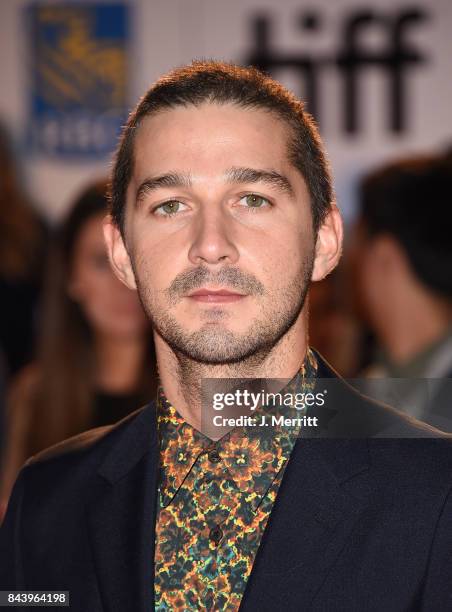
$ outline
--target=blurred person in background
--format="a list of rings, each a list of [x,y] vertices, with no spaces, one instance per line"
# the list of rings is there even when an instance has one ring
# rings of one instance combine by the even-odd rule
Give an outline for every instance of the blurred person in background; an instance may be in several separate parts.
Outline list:
[[[106,184],[101,182],[88,188],[75,203],[60,231],[49,264],[45,292],[37,360],[22,371],[12,383],[8,400],[8,436],[5,456],[1,498],[4,510],[13,483],[20,468],[27,458],[39,451],[66,438],[90,428],[114,423],[151,399],[156,387],[155,363],[150,328],[136,294],[117,280],[110,267],[103,240],[102,221],[106,211]]]
[[[11,144],[4,128],[0,124],[0,298],[2,313],[0,320],[0,349],[4,356],[6,377],[11,376],[31,360],[35,335],[37,306],[40,293],[46,231],[45,225],[31,204],[21,185],[14,158]]]
[[[3,354],[0,349],[0,449],[3,449],[4,445],[5,433],[5,412],[6,389],[7,383],[5,363]],[[0,455],[0,474],[2,469],[1,460],[1,452]]]
[[[372,388],[387,400],[420,419],[428,422],[443,430],[452,431],[452,408],[450,379],[452,375],[452,249],[450,216],[452,185],[452,159],[444,156],[405,159],[387,165],[364,178],[360,188],[360,209],[350,257],[355,272],[353,285],[358,289],[357,298],[360,310],[375,336],[377,349],[374,361],[364,372],[367,377],[394,379],[385,385],[377,381],[368,384],[367,392]]]
[[[344,271],[340,264],[333,272],[321,281],[313,284],[309,291],[309,336],[311,345],[344,377],[354,376],[359,369],[360,361],[361,327],[359,323],[348,308],[347,299],[343,290],[344,284]]]

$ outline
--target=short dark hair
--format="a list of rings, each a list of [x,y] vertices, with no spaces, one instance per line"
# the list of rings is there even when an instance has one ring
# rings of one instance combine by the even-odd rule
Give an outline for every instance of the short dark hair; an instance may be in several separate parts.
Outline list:
[[[198,106],[205,102],[221,104],[233,103],[242,108],[252,108],[268,110],[281,118],[292,130],[289,142],[289,159],[305,179],[310,195],[312,211],[313,228],[316,233],[333,201],[332,183],[328,164],[317,128],[312,118],[304,109],[303,103],[279,83],[254,68],[214,61],[193,61],[191,65],[180,67],[161,77],[148,91],[131,114],[123,130],[115,157],[110,188],[110,212],[115,223],[123,232],[126,192],[133,172],[134,154],[134,140],[141,120],[162,110],[191,105]]]
[[[452,243],[450,237],[450,219],[452,186],[452,158],[445,156],[428,156],[405,159],[389,164],[364,177],[360,185],[360,218],[369,237],[385,234],[391,235],[399,243],[406,254],[415,275],[427,287],[446,298],[452,298]]]

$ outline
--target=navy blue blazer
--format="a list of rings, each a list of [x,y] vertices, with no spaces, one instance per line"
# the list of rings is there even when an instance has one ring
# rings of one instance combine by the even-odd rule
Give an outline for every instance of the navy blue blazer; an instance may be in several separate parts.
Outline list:
[[[333,379],[337,388],[322,421],[323,435],[296,441],[250,575],[240,609],[244,612],[289,611],[360,612],[452,611],[452,439],[356,392],[320,359],[318,376]],[[59,444],[29,460],[18,477],[0,534],[0,589],[69,590],[72,612],[150,612],[154,608],[153,581],[154,535],[158,455],[155,407],[152,403],[113,426],[93,430]]]

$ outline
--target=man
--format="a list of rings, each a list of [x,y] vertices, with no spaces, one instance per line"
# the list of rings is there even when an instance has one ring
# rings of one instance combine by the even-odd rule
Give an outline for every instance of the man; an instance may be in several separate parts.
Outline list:
[[[452,605],[452,443],[437,432],[354,393],[307,345],[307,291],[310,281],[320,280],[334,268],[341,253],[342,227],[318,133],[299,102],[277,83],[254,70],[212,62],[198,62],[164,76],[150,89],[130,118],[124,131],[113,172],[111,217],[105,222],[105,237],[113,269],[126,286],[136,288],[153,326],[161,385],[158,400],[113,427],[91,431],[47,451],[28,462],[17,481],[2,530],[2,589],[69,589],[73,611],[218,610],[446,610]],[[306,436],[299,428],[274,427],[274,436],[252,435],[252,427],[237,427],[211,440],[203,434],[202,379],[288,379],[285,389],[306,390],[313,381],[333,380],[329,405],[310,413],[319,417],[319,428]]]
[[[359,293],[363,313],[376,337],[378,349],[375,362],[366,373],[373,378],[390,377],[387,382],[377,380],[369,382],[369,387],[383,391],[398,398],[401,407],[412,415],[445,431],[452,431],[452,401],[451,396],[452,354],[452,247],[448,222],[452,181],[452,164],[450,158],[440,156],[414,157],[393,162],[369,174],[361,183],[359,216],[355,234],[354,261],[357,274],[355,286]]]

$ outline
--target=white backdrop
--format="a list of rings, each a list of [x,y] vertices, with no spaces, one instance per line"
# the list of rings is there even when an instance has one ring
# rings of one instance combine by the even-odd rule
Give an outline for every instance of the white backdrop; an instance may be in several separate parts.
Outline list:
[[[385,0],[363,1],[345,0],[306,2],[302,0],[169,0],[162,1],[137,0],[129,2],[132,9],[132,38],[130,48],[129,102],[131,108],[153,81],[170,68],[203,57],[222,59],[244,63],[258,48],[253,24],[258,16],[266,21],[268,29],[267,45],[271,62],[312,62],[317,83],[317,114],[335,177],[338,202],[347,220],[353,215],[355,182],[363,172],[388,159],[407,154],[427,152],[452,145],[452,2],[448,0]],[[0,5],[0,118],[7,123],[18,146],[23,142],[28,110],[28,68],[30,48],[24,29],[23,9],[29,3],[22,0],[3,0]],[[29,189],[40,208],[49,219],[56,221],[66,209],[74,195],[90,178],[108,171],[109,159],[94,161],[57,160],[28,155],[25,149],[22,160]],[[344,130],[344,71],[338,68],[337,58],[354,43],[358,51],[354,74],[359,94],[356,98],[361,124],[353,134]],[[399,49],[419,58],[419,63],[400,58],[402,90],[406,99],[402,110],[406,125],[402,131],[393,131],[389,123],[392,109],[391,96],[391,78],[394,74],[394,32],[404,16],[408,16],[399,28]],[[285,65],[273,74],[303,97],[308,93],[299,69]],[[355,16],[366,13],[371,20],[356,27],[355,32],[346,34],[346,26]],[[361,65],[365,55],[377,61],[370,65]],[[392,62],[392,69],[382,66],[382,57]],[[417,18],[409,17],[414,9],[420,14]]]

